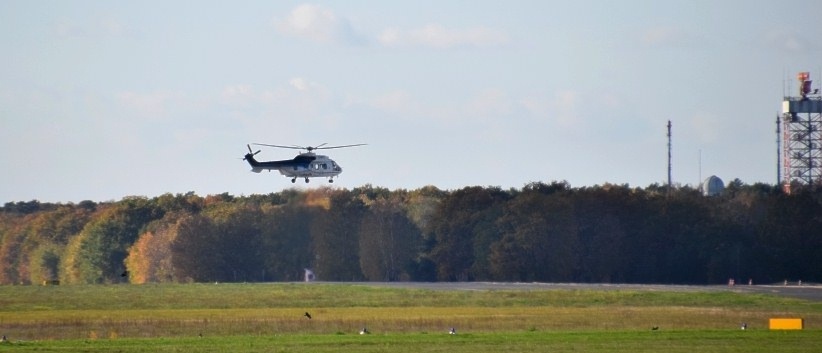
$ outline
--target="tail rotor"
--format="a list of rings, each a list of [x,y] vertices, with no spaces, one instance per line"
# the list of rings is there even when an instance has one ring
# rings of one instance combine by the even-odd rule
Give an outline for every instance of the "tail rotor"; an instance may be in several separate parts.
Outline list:
[[[261,152],[261,150],[255,151],[257,152],[252,152],[252,150],[250,147],[250,145],[247,145],[247,146],[249,153],[245,155],[246,156],[242,159],[245,160],[253,159],[253,157],[257,154]]]

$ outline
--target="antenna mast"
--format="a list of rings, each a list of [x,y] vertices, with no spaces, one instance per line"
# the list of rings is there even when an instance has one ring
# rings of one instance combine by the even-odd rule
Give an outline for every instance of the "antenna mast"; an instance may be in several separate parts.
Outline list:
[[[671,129],[672,125],[670,120],[668,120],[667,127],[668,149],[668,162],[667,177],[668,193],[670,196],[672,184],[672,149],[671,138],[672,134],[671,133]]]
[[[780,116],[778,113],[776,116],[776,139],[777,161],[777,180],[776,185],[780,185],[782,181],[781,172],[782,167],[781,158],[782,151],[781,148],[781,121]]]

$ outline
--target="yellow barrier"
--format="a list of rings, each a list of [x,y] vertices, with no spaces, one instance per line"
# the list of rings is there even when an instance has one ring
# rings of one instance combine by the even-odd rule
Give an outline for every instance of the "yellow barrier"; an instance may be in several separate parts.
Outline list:
[[[769,322],[769,328],[772,330],[802,330],[804,326],[804,321],[800,318],[771,318]]]

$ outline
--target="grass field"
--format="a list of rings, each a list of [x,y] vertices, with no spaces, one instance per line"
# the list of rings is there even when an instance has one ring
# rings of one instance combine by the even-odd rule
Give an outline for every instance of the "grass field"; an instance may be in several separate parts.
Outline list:
[[[281,284],[210,284],[61,286],[0,286],[0,333],[10,339],[0,344],[2,351],[147,352],[501,352],[819,352],[822,345],[822,303],[766,295],[738,293],[728,291],[682,292],[628,290],[435,290],[386,287],[355,284],[289,283]],[[766,328],[770,317],[804,317],[805,331],[771,331]],[[356,334],[363,327],[368,327],[372,335]],[[449,327],[456,327],[458,335],[447,335]],[[748,323],[748,331],[738,329],[741,322]],[[303,316],[310,311],[312,320]]]

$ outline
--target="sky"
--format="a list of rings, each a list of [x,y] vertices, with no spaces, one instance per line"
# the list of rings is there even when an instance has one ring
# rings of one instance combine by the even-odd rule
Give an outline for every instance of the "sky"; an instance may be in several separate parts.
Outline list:
[[[776,183],[776,119],[784,95],[797,95],[796,72],[809,71],[817,89],[822,81],[822,2],[814,0],[760,1],[355,1],[4,1],[0,3],[0,203],[36,200],[43,202],[117,201],[125,197],[184,193],[248,195],[329,186],[351,189],[365,185],[412,190],[429,185],[448,191],[470,186],[521,188],[531,182],[567,181],[573,188],[616,183],[638,187],[667,182],[667,120],[672,122],[672,173],[674,184],[694,186],[711,175],[747,183]],[[305,146],[362,144],[367,146],[322,151],[344,168],[333,185],[322,179],[294,183],[275,172],[254,174],[242,159],[249,143]],[[257,160],[291,159],[300,151],[262,147]]]

